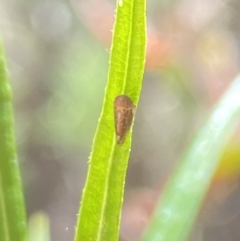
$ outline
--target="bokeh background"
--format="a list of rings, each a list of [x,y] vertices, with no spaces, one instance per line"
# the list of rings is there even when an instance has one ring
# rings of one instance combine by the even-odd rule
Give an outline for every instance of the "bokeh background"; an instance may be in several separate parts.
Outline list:
[[[37,212],[50,218],[51,241],[69,241],[73,239],[80,199],[86,176],[92,141],[101,109],[107,77],[109,54],[116,2],[112,0],[0,0],[0,34],[4,44],[14,98],[14,107],[17,142],[28,217],[30,220]],[[148,221],[157,199],[161,194],[161,190],[190,141],[209,115],[224,91],[238,73],[240,61],[240,24],[239,20],[240,4],[239,0],[147,0],[148,42],[146,68],[141,96],[134,125],[133,142],[127,177],[120,241],[137,241]],[[238,130],[223,154],[221,166],[215,176],[190,239],[196,241],[235,241],[240,240],[239,183],[240,135]]]

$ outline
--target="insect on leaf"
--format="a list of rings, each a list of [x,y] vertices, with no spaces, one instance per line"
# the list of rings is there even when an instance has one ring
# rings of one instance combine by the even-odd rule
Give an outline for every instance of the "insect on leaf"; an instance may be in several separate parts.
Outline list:
[[[115,127],[117,144],[121,146],[124,142],[127,134],[132,124],[134,113],[135,107],[133,104],[132,100],[126,95],[120,95],[116,97],[114,103],[114,107]]]

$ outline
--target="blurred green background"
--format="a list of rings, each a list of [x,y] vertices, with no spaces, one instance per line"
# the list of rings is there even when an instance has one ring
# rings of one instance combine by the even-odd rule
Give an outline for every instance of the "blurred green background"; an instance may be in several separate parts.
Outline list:
[[[52,241],[69,241],[73,239],[79,203],[87,172],[88,159],[94,134],[101,109],[107,77],[109,55],[115,10],[115,1],[111,0],[1,0],[0,5],[0,35],[3,39],[14,97],[14,107],[17,142],[28,217],[32,217],[39,212],[43,212],[49,217]],[[131,155],[126,184],[126,192],[122,218],[121,241],[137,241],[150,216],[157,197],[161,194],[161,189],[187,145],[204,121],[217,101],[239,70],[240,27],[239,20],[240,2],[236,0],[151,0],[147,1],[148,35],[147,57],[143,88],[135,120]],[[225,175],[223,170],[215,177],[191,240],[231,241],[240,240],[239,189],[239,171]],[[233,160],[232,169],[238,170],[240,156],[239,133],[236,133],[223,158],[227,164]]]

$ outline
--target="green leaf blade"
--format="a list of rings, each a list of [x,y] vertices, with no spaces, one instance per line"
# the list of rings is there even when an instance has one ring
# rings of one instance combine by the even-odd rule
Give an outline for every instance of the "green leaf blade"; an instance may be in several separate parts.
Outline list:
[[[118,240],[120,214],[123,197],[124,183],[128,161],[130,153],[131,139],[131,135],[128,135],[123,145],[119,147],[116,143],[114,124],[114,113],[113,102],[117,95],[124,94],[128,95],[137,106],[142,85],[142,79],[144,67],[146,42],[145,5],[145,0],[124,0],[117,8],[117,16],[114,31],[112,48],[110,58],[110,63],[108,80],[102,112],[94,139],[90,164],[86,185],[84,190],[76,234],[75,241],[85,240],[102,241],[111,241]]]
[[[26,223],[24,202],[19,169],[18,165],[13,127],[12,98],[11,89],[8,80],[5,59],[2,45],[0,42],[0,240],[9,241],[24,241],[26,238]]]

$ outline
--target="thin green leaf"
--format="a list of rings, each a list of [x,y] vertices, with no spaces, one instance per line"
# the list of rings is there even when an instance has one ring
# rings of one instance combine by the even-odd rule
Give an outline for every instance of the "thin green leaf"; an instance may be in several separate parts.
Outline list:
[[[11,89],[8,80],[5,59],[2,46],[0,42],[0,240],[9,241],[23,241],[26,237],[26,231],[25,210],[19,170],[17,159],[14,134],[13,129],[12,98]]]
[[[114,111],[113,104],[115,97],[121,94],[126,94],[132,99],[134,104],[137,106],[142,85],[142,79],[145,59],[146,35],[145,12],[145,0],[123,0],[118,2],[116,19],[113,36],[112,51],[111,49],[109,75],[102,112],[94,139],[88,175],[86,185],[84,189],[76,233],[75,241],[89,240],[98,241],[111,241],[118,240],[120,213],[122,204],[125,176],[130,152],[131,140],[131,135],[128,135],[123,145],[117,146],[114,128]]]
[[[189,149],[185,154],[179,165],[166,187],[159,202],[149,226],[142,240],[147,241],[185,241],[194,222],[204,197],[209,187],[213,175],[217,167],[223,150],[240,120],[240,77],[237,77],[214,111],[212,115],[208,121],[199,132]]]

